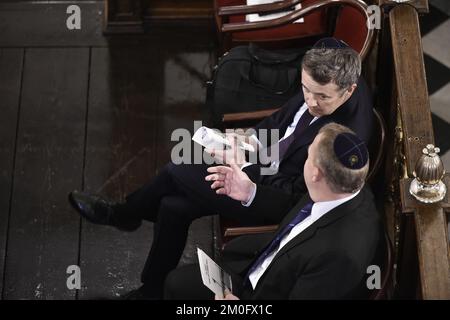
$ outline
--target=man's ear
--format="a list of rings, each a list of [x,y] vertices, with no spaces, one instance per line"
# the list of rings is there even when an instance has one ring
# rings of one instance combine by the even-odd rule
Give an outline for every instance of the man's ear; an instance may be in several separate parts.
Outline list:
[[[357,84],[356,83],[352,84],[347,90],[347,94],[349,95],[352,95],[356,88],[357,88]]]
[[[312,171],[312,178],[313,182],[318,182],[322,180],[323,178],[323,174],[321,170],[317,167],[315,166],[313,166]]]

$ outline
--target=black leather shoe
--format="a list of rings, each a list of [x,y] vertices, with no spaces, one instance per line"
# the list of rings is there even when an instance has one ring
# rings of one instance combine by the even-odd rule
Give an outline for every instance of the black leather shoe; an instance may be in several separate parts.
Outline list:
[[[73,208],[79,212],[82,216],[92,223],[104,225],[110,225],[124,231],[135,231],[141,224],[141,220],[134,220],[118,221],[114,208],[117,204],[117,203],[107,200],[98,195],[94,195],[78,191],[75,190],[69,194],[69,201]]]

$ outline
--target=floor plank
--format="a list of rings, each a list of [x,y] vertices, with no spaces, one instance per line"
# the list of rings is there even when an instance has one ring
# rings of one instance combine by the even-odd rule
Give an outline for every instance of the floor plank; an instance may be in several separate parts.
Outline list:
[[[161,168],[171,159],[171,150],[179,141],[171,141],[171,135],[173,131],[179,128],[187,129],[192,135],[195,130],[194,121],[198,121],[197,127],[201,126],[200,122],[204,119],[207,113],[204,102],[206,91],[205,82],[211,78],[211,71],[216,59],[211,42],[201,41],[195,41],[192,35],[185,34],[186,41],[191,40],[191,44],[188,48],[184,45],[167,45],[162,51],[162,63],[164,67],[163,78],[164,84],[158,107],[157,149],[159,150],[157,158],[157,169]],[[204,217],[193,222],[190,228],[186,246],[179,264],[197,263],[197,245],[212,256],[212,217]]]
[[[79,225],[79,218],[69,207],[67,200],[67,192],[81,186],[81,175],[83,163],[83,153],[89,56],[89,49],[75,49],[31,49],[26,51],[16,160],[6,267],[4,299],[69,299],[75,297],[75,292],[67,288],[66,283],[67,277],[66,270],[69,265],[76,265],[78,257]]]
[[[161,53],[150,46],[132,50],[128,48],[93,49],[90,92],[85,186],[87,190],[97,191],[114,199],[121,199],[127,194],[147,181],[170,159],[171,143],[171,132],[177,128],[186,128],[192,132],[193,123],[192,119],[202,119],[204,92],[204,81],[208,78],[213,57],[210,45],[196,46],[184,53],[185,49],[173,44]],[[151,223],[145,223],[138,231],[131,233],[120,232],[112,228],[83,223],[81,255],[81,264],[83,272],[83,288],[80,294],[80,299],[113,298],[140,285],[139,276],[151,245],[153,227]],[[199,244],[210,253],[212,244],[212,232],[204,232],[211,229],[212,222],[210,218],[198,220],[191,228],[188,244],[182,259],[181,263],[196,262],[196,245]]]
[[[0,129],[0,228],[0,299],[3,288],[3,282],[4,268],[7,249],[7,230],[9,218],[10,202],[13,167],[18,113],[19,107],[22,70],[23,53],[23,49],[0,49],[0,90],[1,104]]]
[[[85,190],[101,193],[117,201],[140,186],[153,176],[155,171],[155,128],[156,124],[155,109],[158,97],[158,93],[161,89],[159,56],[157,48],[141,47],[139,49],[121,48],[108,49],[104,48],[93,49],[91,75],[85,180]],[[122,232],[110,227],[94,225],[83,221],[82,230],[81,259],[81,267],[83,274],[83,283],[79,298],[84,299],[103,298],[107,299],[114,298],[123,293],[140,285],[140,274],[151,243],[153,227],[147,222],[138,231],[130,233]]]

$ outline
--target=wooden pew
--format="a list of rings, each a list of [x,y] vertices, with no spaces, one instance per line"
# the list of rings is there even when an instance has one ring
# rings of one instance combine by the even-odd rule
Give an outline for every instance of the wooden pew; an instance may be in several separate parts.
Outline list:
[[[433,128],[427,88],[418,17],[418,13],[426,11],[429,5],[426,0],[400,4],[389,1],[379,1],[386,8],[383,19],[382,32],[379,39],[379,59],[378,64],[379,104],[384,106],[384,113],[388,121],[388,155],[385,163],[384,186],[386,217],[394,244],[394,258],[397,264],[395,279],[395,296],[399,298],[434,299],[450,299],[450,278],[449,247],[445,212],[449,206],[448,195],[440,202],[433,204],[423,204],[413,198],[409,193],[409,186],[417,160],[421,155],[421,150],[428,144],[434,144]],[[448,176],[445,180],[448,189]]]

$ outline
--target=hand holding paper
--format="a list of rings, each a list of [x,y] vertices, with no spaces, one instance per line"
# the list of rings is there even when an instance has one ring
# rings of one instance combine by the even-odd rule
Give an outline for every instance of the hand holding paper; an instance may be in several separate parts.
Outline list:
[[[231,143],[227,137],[227,136],[220,132],[219,131],[202,126],[194,134],[192,140],[203,146],[208,149],[214,149],[223,150],[229,147],[231,147]],[[245,142],[238,138],[238,149],[246,150],[251,152],[255,152],[255,148],[250,144]]]
[[[218,297],[216,294],[215,299],[216,300],[240,300],[239,298],[231,293],[230,294],[227,290],[225,293],[225,297],[223,298]]]
[[[218,299],[224,299],[226,294],[232,292],[232,283],[231,276],[228,274],[201,249],[197,248],[198,257],[202,280],[205,286],[207,286],[210,290],[214,292]]]

